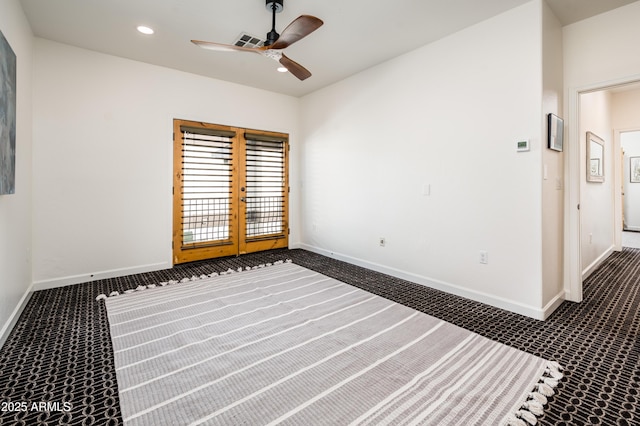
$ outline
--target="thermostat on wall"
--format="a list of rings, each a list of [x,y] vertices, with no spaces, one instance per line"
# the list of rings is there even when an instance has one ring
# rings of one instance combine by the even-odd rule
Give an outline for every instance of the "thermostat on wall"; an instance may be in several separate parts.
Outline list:
[[[522,140],[517,142],[517,151],[520,152],[525,151],[529,151],[530,149],[530,147],[529,140]]]

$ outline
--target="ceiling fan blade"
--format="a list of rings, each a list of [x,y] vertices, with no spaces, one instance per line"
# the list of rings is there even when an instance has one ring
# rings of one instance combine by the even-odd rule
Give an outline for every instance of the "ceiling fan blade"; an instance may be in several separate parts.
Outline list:
[[[312,75],[308,70],[301,65],[282,54],[282,55],[279,61],[289,72],[302,81],[308,78]]]
[[[212,42],[196,40],[191,40],[191,42],[200,47],[205,49],[217,51],[226,51],[230,52],[237,51],[247,52],[262,53],[263,48],[251,48],[233,45],[224,44]]]
[[[288,25],[282,32],[276,42],[269,46],[268,49],[284,49],[297,41],[305,37],[323,25],[323,21],[316,17],[308,15],[301,15]]]

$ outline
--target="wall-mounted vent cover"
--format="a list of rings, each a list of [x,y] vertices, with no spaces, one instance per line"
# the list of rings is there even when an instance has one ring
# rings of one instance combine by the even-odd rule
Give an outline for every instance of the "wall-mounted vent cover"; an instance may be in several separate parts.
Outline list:
[[[237,46],[251,48],[255,48],[264,46],[264,41],[256,37],[246,33],[241,33],[240,35],[233,44]]]

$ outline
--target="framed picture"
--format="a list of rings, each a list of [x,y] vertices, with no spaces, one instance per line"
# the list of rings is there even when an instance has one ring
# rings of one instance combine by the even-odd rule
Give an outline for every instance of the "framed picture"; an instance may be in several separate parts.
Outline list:
[[[556,151],[563,152],[563,143],[564,129],[563,120],[559,117],[553,114],[548,114],[548,148]]]
[[[16,141],[16,56],[2,33],[0,31],[0,143],[0,194],[15,194],[15,163]]]
[[[630,182],[633,183],[640,183],[640,157],[630,157]]]

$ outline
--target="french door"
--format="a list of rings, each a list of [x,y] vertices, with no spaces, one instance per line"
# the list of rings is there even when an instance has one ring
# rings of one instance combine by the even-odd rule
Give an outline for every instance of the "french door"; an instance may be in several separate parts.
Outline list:
[[[288,134],[252,130],[176,119],[174,123],[173,247],[174,264],[216,257],[235,255],[288,246]]]

